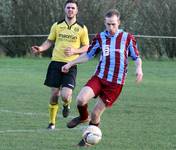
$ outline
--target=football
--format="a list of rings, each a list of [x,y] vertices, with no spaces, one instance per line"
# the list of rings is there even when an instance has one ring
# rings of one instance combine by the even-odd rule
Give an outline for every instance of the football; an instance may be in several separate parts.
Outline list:
[[[102,138],[102,133],[100,129],[101,128],[97,128],[99,127],[93,125],[89,125],[84,131],[82,136],[85,142],[90,145],[94,145],[98,143],[99,143]]]

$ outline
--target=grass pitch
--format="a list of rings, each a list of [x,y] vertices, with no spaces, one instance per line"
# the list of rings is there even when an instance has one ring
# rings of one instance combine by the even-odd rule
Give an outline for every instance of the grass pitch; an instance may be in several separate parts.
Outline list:
[[[59,113],[55,132],[46,130],[48,123],[48,104],[50,93],[50,89],[44,86],[43,83],[48,64],[50,60],[45,58],[0,58],[0,150],[72,150],[81,149],[75,146],[81,138],[82,130],[87,125],[81,125],[74,129],[68,129],[65,124],[73,117],[77,115],[75,99],[78,92],[86,82],[94,71],[97,60],[94,60],[85,64],[79,65],[79,70],[77,80],[77,86],[74,92],[73,99],[71,106],[71,114],[69,118],[63,118],[60,111]],[[135,68],[133,62],[129,61],[129,69],[126,84],[118,101],[111,109],[106,110],[102,116],[101,125],[101,129],[103,133],[102,141],[97,145],[89,148],[94,150],[172,150],[176,149],[176,87],[176,61],[144,61],[143,64],[144,79],[142,85],[135,85]],[[89,105],[89,110],[91,110],[96,100],[93,100]]]

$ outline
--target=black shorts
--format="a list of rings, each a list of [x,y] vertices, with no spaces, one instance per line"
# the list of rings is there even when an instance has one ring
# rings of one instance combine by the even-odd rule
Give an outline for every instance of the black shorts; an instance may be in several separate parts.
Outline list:
[[[73,89],[74,89],[74,88],[76,84],[77,67],[78,66],[75,66],[71,67],[68,73],[63,73],[61,70],[62,66],[66,64],[67,63],[61,62],[51,61],[51,63],[49,64],[47,72],[46,77],[44,84],[45,85],[49,87],[56,87],[54,88],[67,87]]]

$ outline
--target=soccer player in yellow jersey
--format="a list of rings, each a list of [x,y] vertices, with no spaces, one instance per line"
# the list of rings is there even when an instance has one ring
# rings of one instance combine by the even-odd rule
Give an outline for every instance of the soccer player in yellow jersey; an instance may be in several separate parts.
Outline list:
[[[59,96],[61,96],[63,103],[63,107],[62,111],[63,117],[67,117],[69,115],[73,89],[75,88],[75,83],[77,71],[77,66],[73,66],[70,70],[68,74],[62,72],[61,69],[63,65],[70,61],[74,60],[82,53],[87,51],[89,44],[88,32],[86,26],[78,22],[76,17],[78,12],[78,4],[76,0],[67,0],[64,6],[65,14],[65,19],[57,22],[53,24],[51,28],[50,33],[47,39],[42,45],[38,46],[32,46],[32,52],[35,54],[41,53],[49,48],[54,44],[54,48],[52,54],[51,62],[49,65],[46,77],[44,84],[49,87],[51,87],[51,94],[49,106],[49,122],[48,129],[55,129],[56,119],[59,106],[58,101]]]

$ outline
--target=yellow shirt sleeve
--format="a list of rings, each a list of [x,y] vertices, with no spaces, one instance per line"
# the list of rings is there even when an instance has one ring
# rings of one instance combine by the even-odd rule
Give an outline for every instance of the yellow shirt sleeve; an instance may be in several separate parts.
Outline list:
[[[81,39],[81,43],[84,47],[84,45],[89,45],[89,42],[88,31],[87,27],[84,25],[82,33],[80,39]]]
[[[57,23],[54,23],[51,28],[50,31],[50,33],[48,37],[48,40],[55,41],[56,39],[56,33],[57,35],[56,30]]]

